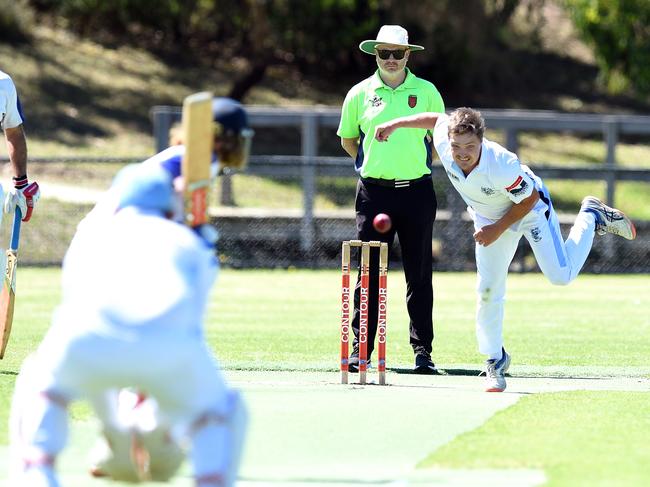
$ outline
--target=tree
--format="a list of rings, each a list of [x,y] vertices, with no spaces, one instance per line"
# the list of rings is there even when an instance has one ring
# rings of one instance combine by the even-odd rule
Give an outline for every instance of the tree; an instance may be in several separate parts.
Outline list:
[[[641,94],[650,94],[650,3],[646,0],[565,0],[566,6],[584,40],[592,46],[604,81],[610,93],[615,94],[621,93],[631,88]]]
[[[291,65],[290,73],[298,78],[308,76],[313,80],[358,79],[374,68],[374,60],[356,49],[360,41],[374,37],[382,24],[401,24],[409,30],[411,41],[426,46],[426,52],[413,57],[410,65],[419,75],[436,83],[446,95],[455,93],[472,102],[467,93],[492,99],[511,94],[512,87],[526,84],[532,91],[539,76],[530,69],[526,61],[527,49],[535,44],[533,34],[524,39],[512,27],[517,11],[531,18],[534,12],[540,12],[546,0],[439,0],[428,2],[416,0],[116,0],[109,2],[101,0],[30,0],[38,10],[63,16],[71,27],[82,34],[95,37],[104,34],[120,43],[129,42],[164,53],[183,51],[188,55],[194,55],[192,62],[209,62],[216,66],[233,60],[240,67],[228,94],[243,100],[251,88],[260,83],[272,66]]]
[[[34,12],[26,0],[0,0],[0,42],[20,43],[30,41],[31,35],[30,33],[34,26]]]

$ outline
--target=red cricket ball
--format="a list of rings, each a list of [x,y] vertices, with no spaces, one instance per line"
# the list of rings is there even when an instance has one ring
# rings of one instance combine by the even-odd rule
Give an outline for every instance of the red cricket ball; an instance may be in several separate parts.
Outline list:
[[[391,218],[387,214],[383,213],[379,213],[374,217],[373,221],[373,225],[375,229],[380,233],[384,233],[388,232],[391,228],[392,224]]]

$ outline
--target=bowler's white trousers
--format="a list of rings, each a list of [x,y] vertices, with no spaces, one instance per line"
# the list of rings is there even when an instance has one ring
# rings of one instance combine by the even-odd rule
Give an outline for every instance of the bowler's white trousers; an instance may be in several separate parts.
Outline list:
[[[499,360],[502,354],[504,307],[508,271],[522,235],[528,240],[541,270],[551,283],[557,285],[566,285],[577,277],[591,249],[595,232],[595,216],[588,212],[580,212],[577,217],[566,241],[563,241],[558,218],[553,208],[547,193],[543,192],[541,201],[525,217],[503,233],[496,241],[487,246],[475,244],[475,253],[478,277],[477,294],[476,334],[480,353]],[[469,212],[473,219],[475,230],[495,222],[475,213],[470,207]]]

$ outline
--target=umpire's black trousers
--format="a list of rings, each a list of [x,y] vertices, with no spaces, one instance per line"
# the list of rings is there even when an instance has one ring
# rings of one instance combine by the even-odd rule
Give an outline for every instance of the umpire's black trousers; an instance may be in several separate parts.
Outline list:
[[[388,243],[390,253],[396,233],[399,239],[407,287],[406,300],[408,313],[410,318],[410,342],[415,352],[422,349],[432,352],[433,331],[432,309],[433,303],[432,274],[432,233],[437,207],[437,201],[431,178],[427,177],[407,183],[368,179],[361,179],[358,183],[355,203],[358,238],[364,241],[379,240]],[[379,253],[377,248],[371,248],[368,330],[368,358],[373,351],[377,328],[378,294],[378,269]],[[358,344],[359,325],[360,271],[354,293],[354,308],[352,326],[355,337],[354,344]],[[380,213],[385,213],[391,217],[392,223],[391,231],[383,234],[377,232],[373,226],[373,218]],[[388,323],[391,324],[390,311],[388,309]]]

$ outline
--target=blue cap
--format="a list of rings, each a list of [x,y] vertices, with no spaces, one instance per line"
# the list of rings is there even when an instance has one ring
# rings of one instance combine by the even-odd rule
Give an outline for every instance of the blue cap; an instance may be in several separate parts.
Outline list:
[[[243,106],[237,101],[233,99],[224,97],[213,98],[212,110],[214,121],[221,124],[225,132],[230,133],[240,134],[242,130],[249,128],[247,114]]]
[[[173,210],[173,188],[172,179],[169,173],[159,165],[149,164],[131,164],[120,170],[114,180],[111,190],[118,193],[118,209],[132,206],[143,209],[168,212]]]

